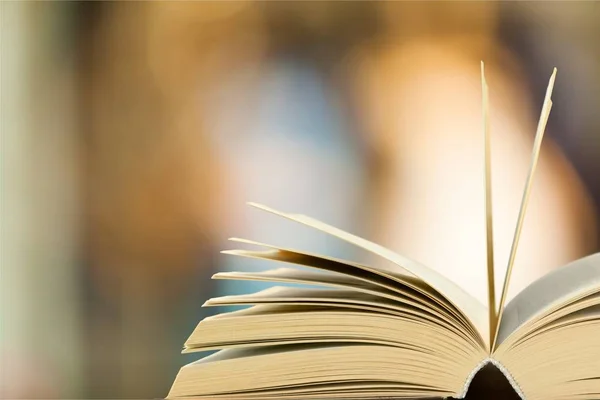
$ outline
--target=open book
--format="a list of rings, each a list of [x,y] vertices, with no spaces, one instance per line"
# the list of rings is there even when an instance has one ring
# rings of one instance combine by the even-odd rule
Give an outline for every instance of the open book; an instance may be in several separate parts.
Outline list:
[[[536,134],[531,164],[525,187],[502,290],[497,306],[494,278],[489,145],[488,91],[482,63],[483,118],[485,151],[485,191],[488,283],[488,306],[484,306],[452,282],[433,270],[378,245],[303,215],[288,214],[255,204],[258,208],[331,235],[392,262],[397,268],[376,267],[240,239],[234,241],[261,247],[257,250],[230,250],[227,254],[279,262],[295,265],[261,272],[248,273],[240,272],[218,273],[213,278],[303,284],[308,286],[278,286],[253,294],[221,297],[207,301],[206,306],[248,305],[252,307],[207,318],[200,322],[185,344],[184,352],[220,350],[180,369],[168,398],[288,399],[464,397],[476,373],[488,364],[494,364],[506,377],[517,394],[524,399],[600,399],[600,253],[586,257],[554,271],[530,285],[506,305],[506,296],[542,138],[552,103],[550,99],[556,72],[551,76]]]

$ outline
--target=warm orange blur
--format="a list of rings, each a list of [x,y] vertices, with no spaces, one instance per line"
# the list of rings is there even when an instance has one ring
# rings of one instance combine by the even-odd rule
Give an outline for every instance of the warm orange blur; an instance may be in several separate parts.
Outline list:
[[[545,85],[554,65],[559,69],[552,113],[512,280],[511,296],[551,269],[599,249],[597,209],[600,202],[600,44],[600,8],[593,3],[439,2],[1,2],[2,190],[0,389],[3,398],[154,398],[164,396],[179,366],[198,357],[179,355],[183,341],[207,311],[199,307],[209,296],[255,289],[251,284],[216,283],[208,279],[216,270],[263,268],[263,264],[231,259],[218,253],[233,235],[377,263],[347,246],[249,209],[244,202],[256,201],[287,211],[301,212],[374,240],[441,271],[484,302],[486,298],[483,193],[483,150],[479,61],[485,60],[490,88],[497,280],[503,277]]]

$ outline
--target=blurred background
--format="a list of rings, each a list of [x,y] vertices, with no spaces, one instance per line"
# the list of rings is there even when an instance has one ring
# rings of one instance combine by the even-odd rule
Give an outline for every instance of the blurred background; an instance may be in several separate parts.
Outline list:
[[[379,243],[437,269],[485,303],[485,259],[480,61],[484,59],[490,92],[497,284],[501,285],[544,92],[553,67],[559,68],[553,106],[511,285],[511,296],[551,269],[599,250],[597,210],[600,200],[600,10],[595,2],[11,2],[0,2],[1,114],[0,391],[3,398],[153,398],[165,396],[179,367],[199,357],[179,354],[183,343],[199,320],[214,311],[200,308],[207,298],[259,289],[258,284],[220,283],[208,280],[216,270],[249,270],[272,266],[219,254],[220,250],[234,248],[227,237],[239,236],[375,264],[382,262],[345,245],[246,206],[246,200],[309,215]]]

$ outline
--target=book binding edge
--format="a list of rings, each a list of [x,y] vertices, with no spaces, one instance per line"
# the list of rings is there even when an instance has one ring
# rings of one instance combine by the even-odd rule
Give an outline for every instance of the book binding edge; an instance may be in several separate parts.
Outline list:
[[[461,392],[457,396],[457,398],[461,399],[465,398],[469,388],[476,374],[483,368],[488,364],[492,364],[502,372],[502,373],[507,379],[511,386],[522,400],[527,400],[521,388],[514,378],[511,374],[506,367],[497,360],[493,358],[488,357],[480,362],[472,371],[466,379]]]

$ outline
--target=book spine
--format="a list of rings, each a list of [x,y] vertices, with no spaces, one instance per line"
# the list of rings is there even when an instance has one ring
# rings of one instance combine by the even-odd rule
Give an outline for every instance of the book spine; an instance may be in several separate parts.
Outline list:
[[[476,374],[483,368],[490,363],[500,370],[507,379],[511,386],[522,400],[526,400],[525,396],[519,385],[514,378],[510,373],[506,367],[497,360],[493,358],[486,358],[479,363],[472,371],[467,378],[464,385],[462,390],[456,397],[460,399],[465,398],[469,388]]]

